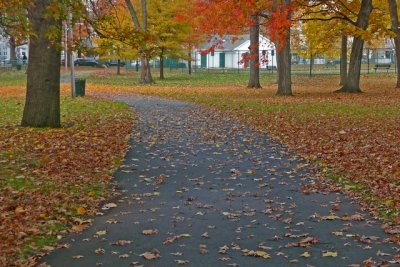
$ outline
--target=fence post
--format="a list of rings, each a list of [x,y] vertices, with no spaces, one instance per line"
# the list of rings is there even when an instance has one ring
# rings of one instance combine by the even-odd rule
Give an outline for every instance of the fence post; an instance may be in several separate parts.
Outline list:
[[[238,55],[237,60],[238,58],[237,63],[237,68],[239,74],[240,72],[240,64],[239,66],[240,62],[240,58],[239,60],[240,55],[240,51],[237,51]]]

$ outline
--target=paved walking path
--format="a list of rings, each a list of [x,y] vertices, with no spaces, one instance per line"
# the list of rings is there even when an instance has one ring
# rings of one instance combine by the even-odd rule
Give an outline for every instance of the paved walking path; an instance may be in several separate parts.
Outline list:
[[[289,154],[285,148],[265,135],[249,128],[232,119],[224,118],[213,112],[189,104],[155,98],[133,96],[118,99],[134,107],[138,116],[136,131],[130,143],[131,147],[126,156],[126,160],[115,175],[115,180],[122,191],[122,198],[113,202],[118,206],[104,211],[104,215],[96,217],[94,223],[87,231],[73,235],[61,241],[72,246],[56,250],[42,260],[52,266],[239,266],[347,266],[361,263],[370,258],[378,263],[392,260],[400,248],[395,244],[388,242],[388,236],[380,229],[380,224],[372,219],[347,197],[340,194],[302,194],[299,189],[303,185],[312,183],[312,173],[304,161]]]

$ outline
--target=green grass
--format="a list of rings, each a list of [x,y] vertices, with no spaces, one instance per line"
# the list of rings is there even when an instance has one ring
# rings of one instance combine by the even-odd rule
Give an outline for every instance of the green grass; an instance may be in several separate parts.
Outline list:
[[[9,126],[13,126],[20,123],[22,116],[24,101],[20,98],[0,98],[0,117],[2,118],[0,121],[0,127]]]
[[[158,73],[153,71],[152,73],[156,86],[199,86],[222,85],[246,85],[249,75],[247,71],[242,71],[240,72],[234,71],[227,73],[214,72],[210,73],[206,71],[197,72],[190,75],[186,72],[178,71],[173,71],[169,72],[168,69],[165,73],[165,79],[161,81],[158,77]],[[139,73],[131,72],[128,74],[123,75],[101,76],[94,74],[87,77],[89,82],[94,84],[117,85],[132,86],[139,85]],[[261,83],[270,83],[275,81],[275,74],[261,72],[260,79]]]
[[[71,126],[79,128],[83,127],[92,126],[100,120],[110,119],[116,114],[120,113],[128,107],[125,104],[116,102],[111,103],[110,101],[96,99],[96,100],[89,98],[78,98],[72,99],[68,97],[62,97],[61,102],[61,113],[62,125],[65,127],[71,127]],[[22,117],[24,102],[22,98],[7,97],[9,98],[0,98],[0,117],[2,118],[0,121],[0,127],[7,127],[19,125]]]
[[[0,85],[25,85],[26,83],[26,76],[25,71],[6,71],[4,72],[0,72]]]
[[[129,109],[126,104],[117,102],[111,102],[106,100],[96,99],[95,100],[87,97],[83,98],[79,97],[79,98],[72,99],[68,97],[63,97],[61,104],[61,115],[62,125],[66,127],[70,127],[72,126],[78,128],[86,127],[94,125],[101,120],[106,120],[114,118],[115,114],[125,114],[125,116],[130,113],[123,112]]]
[[[20,252],[21,250],[20,256],[19,254],[20,259],[26,259],[29,255],[38,250],[38,248],[42,248],[46,246],[52,246],[56,244],[58,240],[56,235],[46,235],[44,236],[38,236],[36,237],[32,236],[31,238],[31,242],[25,244],[21,247]]]

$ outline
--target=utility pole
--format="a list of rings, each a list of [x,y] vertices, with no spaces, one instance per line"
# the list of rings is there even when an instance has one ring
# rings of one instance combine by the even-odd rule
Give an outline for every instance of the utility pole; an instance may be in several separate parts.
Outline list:
[[[70,50],[71,50],[69,60],[70,64],[70,68],[71,86],[71,93],[73,99],[76,95],[75,82],[75,75],[73,49],[72,50],[73,44],[73,34],[72,15],[71,9],[69,6],[68,14],[68,18],[69,42],[71,47]]]

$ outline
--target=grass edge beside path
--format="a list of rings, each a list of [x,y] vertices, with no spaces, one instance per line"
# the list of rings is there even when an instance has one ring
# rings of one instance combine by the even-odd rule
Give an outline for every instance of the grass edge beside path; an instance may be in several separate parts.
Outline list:
[[[52,251],[57,241],[70,232],[81,232],[90,225],[91,217],[98,208],[110,195],[111,189],[109,185],[112,175],[122,161],[128,146],[128,140],[133,128],[133,110],[124,104],[102,99],[90,97],[72,99],[62,96],[62,129],[46,129],[23,128],[18,126],[23,107],[23,97],[6,95],[0,96],[0,117],[8,119],[0,121],[0,266],[32,266],[40,254]]]

